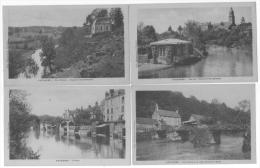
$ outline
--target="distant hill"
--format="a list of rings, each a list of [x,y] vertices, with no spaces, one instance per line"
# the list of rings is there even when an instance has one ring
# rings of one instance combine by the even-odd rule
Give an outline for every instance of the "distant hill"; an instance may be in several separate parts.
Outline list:
[[[212,118],[216,121],[218,120],[228,124],[250,124],[250,113],[241,112],[236,110],[229,107],[224,103],[210,103],[202,100],[202,101],[198,100],[197,98],[193,96],[188,98],[183,95],[183,94],[179,92],[165,91],[138,91],[136,94],[136,117],[146,117],[151,118],[152,114],[154,110],[154,103],[158,103],[159,107],[163,109],[173,111],[178,108],[183,122],[184,121],[188,120],[191,114],[195,114],[204,115]]]

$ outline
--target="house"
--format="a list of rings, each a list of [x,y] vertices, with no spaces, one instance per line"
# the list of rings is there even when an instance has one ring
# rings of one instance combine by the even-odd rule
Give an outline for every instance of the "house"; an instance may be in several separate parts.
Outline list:
[[[92,35],[97,33],[108,32],[112,30],[112,19],[109,17],[97,17],[93,22],[91,26],[91,33]]]
[[[148,132],[154,130],[156,130],[158,126],[158,121],[154,119],[150,118],[146,118],[138,117],[136,119],[136,128],[137,132]]]
[[[158,104],[156,104],[155,107],[154,114],[153,112],[152,119],[153,119],[157,121],[161,124],[163,125],[167,125],[175,127],[176,126],[180,126],[181,124],[181,118],[178,112],[178,110],[172,111],[165,110],[159,109]]]
[[[125,90],[123,89],[118,90],[110,89],[108,93],[107,91],[105,94],[105,98],[103,103],[104,105],[105,106],[100,109],[103,109],[103,118],[105,122],[110,122],[124,120],[125,112]]]
[[[183,122],[184,125],[198,125],[202,124],[211,120],[211,118],[206,116],[194,114],[192,114],[189,119],[189,120]]]
[[[152,54],[153,63],[168,64],[172,64],[177,63],[193,55],[193,46],[191,41],[187,41],[178,39],[165,39],[163,40],[150,43]]]

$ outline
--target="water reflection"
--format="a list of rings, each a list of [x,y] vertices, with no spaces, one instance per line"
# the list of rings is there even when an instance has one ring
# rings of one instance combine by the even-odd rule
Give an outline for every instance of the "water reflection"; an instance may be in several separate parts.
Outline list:
[[[74,135],[62,135],[54,131],[50,132],[38,131],[31,131],[28,136],[27,141],[27,145],[32,148],[32,150],[39,153],[41,159],[80,159],[111,158],[125,158],[125,148],[122,140],[116,139],[112,139],[101,137],[91,138],[86,136]]]
[[[248,76],[252,76],[253,72],[252,71],[252,49],[247,49],[229,48],[220,46],[210,45],[207,50],[209,53],[208,57],[192,65],[182,66],[178,66],[167,69],[156,71],[139,73],[139,78],[173,78],[194,77],[233,77]]]
[[[159,143],[155,140],[142,142],[137,142],[137,155],[136,153],[137,160],[239,160],[250,159],[250,153],[243,153],[242,150],[243,138],[240,136],[232,136],[222,135],[221,139],[222,143],[219,145],[213,145],[205,147],[199,148],[194,148],[192,144],[188,141],[183,143],[184,142],[177,142]]]

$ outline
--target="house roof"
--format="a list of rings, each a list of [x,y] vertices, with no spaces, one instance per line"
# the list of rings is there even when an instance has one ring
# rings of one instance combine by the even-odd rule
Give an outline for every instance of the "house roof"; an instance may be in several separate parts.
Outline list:
[[[104,23],[111,24],[111,18],[107,17],[99,17],[95,19],[95,24],[100,23]]]
[[[150,43],[150,45],[164,45],[179,44],[185,44],[190,43],[192,42],[188,41],[177,39],[172,38],[170,39],[165,39],[163,40]]]
[[[193,114],[189,117],[191,118],[187,121],[182,122],[185,123],[193,123],[199,121],[205,121],[209,119],[209,117],[201,115]]]
[[[153,125],[157,123],[157,121],[151,118],[145,118],[139,117],[137,118],[136,119],[136,123],[138,124]]]
[[[180,118],[180,116],[177,112],[165,110],[158,109],[159,116],[160,115],[166,117],[176,118]]]

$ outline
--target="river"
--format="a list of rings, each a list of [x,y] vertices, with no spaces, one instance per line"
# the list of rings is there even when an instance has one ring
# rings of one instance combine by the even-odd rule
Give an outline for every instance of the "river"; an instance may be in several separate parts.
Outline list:
[[[87,159],[104,158],[102,159],[111,158],[125,158],[125,148],[124,148],[121,140],[115,139],[110,139],[90,138],[86,136],[77,137],[77,138],[73,135],[62,135],[58,133],[52,132],[34,131],[30,131],[27,138],[26,142],[27,146],[31,148],[35,152],[36,152],[40,155],[40,159]]]
[[[249,49],[231,48],[221,46],[211,45],[207,47],[208,54],[209,53],[207,57],[196,63],[191,65],[181,66],[176,66],[166,69],[139,73],[139,78],[174,78],[195,77],[233,77],[252,76],[253,72],[252,65],[253,61],[252,50]]]
[[[188,142],[176,142],[160,143],[156,140],[137,142],[136,155],[137,160],[238,160],[249,159],[249,154],[243,154],[242,149],[243,137],[222,135],[221,138],[221,145],[213,145],[206,147],[194,148],[192,143]]]
[[[38,79],[42,78],[42,77],[44,73],[44,67],[40,64],[42,63],[41,58],[41,56],[40,56],[42,52],[42,50],[41,49],[37,49],[31,56],[31,57],[38,67],[39,68],[36,74],[33,74],[29,72],[29,68],[31,67],[26,67],[26,68],[25,72],[21,72],[18,76],[18,78],[33,78]]]

